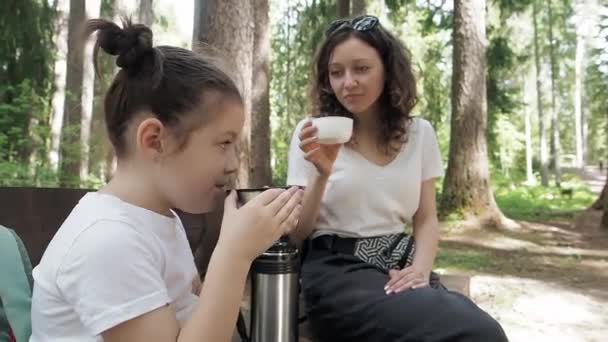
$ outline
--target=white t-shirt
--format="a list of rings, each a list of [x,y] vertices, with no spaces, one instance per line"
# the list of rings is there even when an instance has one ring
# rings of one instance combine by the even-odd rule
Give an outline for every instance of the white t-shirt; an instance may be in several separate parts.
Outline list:
[[[121,323],[168,304],[174,309],[181,324],[190,316],[199,298],[193,292],[193,280],[197,275],[194,259],[188,243],[184,228],[177,215],[172,218],[127,203],[112,195],[96,193],[88,193],[82,198],[55,235],[46,250],[39,265],[33,269],[34,285],[32,303],[32,342],[61,341],[102,341],[101,333]]]
[[[344,237],[369,237],[403,232],[405,227],[410,223],[419,205],[422,181],[443,176],[443,163],[434,130],[428,121],[415,117],[408,130],[408,140],[394,160],[384,166],[380,166],[370,161],[353,149],[342,146],[335,162],[322,199],[313,237],[326,234],[334,234]],[[299,147],[299,133],[304,121],[297,125],[290,145],[287,184],[306,186],[308,182],[317,172],[313,165],[304,159],[304,154]]]

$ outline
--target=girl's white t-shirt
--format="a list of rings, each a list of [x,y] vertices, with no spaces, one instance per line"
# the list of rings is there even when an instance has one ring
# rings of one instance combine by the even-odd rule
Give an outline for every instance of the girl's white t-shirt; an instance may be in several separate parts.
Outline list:
[[[312,237],[327,234],[334,234],[344,237],[369,237],[403,232],[405,227],[410,223],[419,206],[422,183],[426,180],[443,176],[443,164],[434,129],[428,121],[415,117],[409,127],[407,142],[402,147],[395,159],[385,166],[380,166],[368,160],[358,152],[346,146],[341,147],[330,176],[321,203],[319,214]],[[299,147],[299,133],[305,119],[297,125],[290,144],[289,155],[287,184],[305,186],[317,172],[313,165],[304,159],[304,154]]]
[[[77,204],[51,241],[38,265],[33,269],[34,285],[32,303],[32,331],[31,342],[54,341],[74,341],[83,342],[102,341],[101,333],[121,323],[166,305],[170,305],[174,309],[181,324],[190,317],[198,299],[194,292],[193,281],[198,274],[183,225],[177,216],[169,217],[129,204],[111,195],[96,193],[87,193]]]

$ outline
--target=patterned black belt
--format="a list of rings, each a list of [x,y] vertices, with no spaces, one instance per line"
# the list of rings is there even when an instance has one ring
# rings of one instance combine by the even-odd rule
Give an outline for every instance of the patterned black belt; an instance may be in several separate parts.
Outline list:
[[[324,250],[329,251],[333,254],[343,254],[354,255],[363,261],[377,266],[384,269],[402,268],[410,265],[413,261],[415,249],[413,237],[407,234],[399,233],[372,237],[358,238],[345,238],[334,235],[323,235],[313,239],[309,246],[311,250]]]
[[[336,235],[322,235],[315,238],[311,240],[311,248],[316,249],[327,250],[335,254],[336,253],[348,254],[353,255],[355,250],[356,245],[358,238],[349,238],[339,237]]]

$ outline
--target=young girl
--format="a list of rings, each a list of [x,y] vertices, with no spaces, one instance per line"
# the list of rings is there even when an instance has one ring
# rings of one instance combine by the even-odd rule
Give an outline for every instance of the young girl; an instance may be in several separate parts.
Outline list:
[[[224,188],[237,167],[236,145],[244,120],[242,99],[233,81],[209,60],[185,49],[168,46],[153,47],[151,30],[145,26],[126,23],[123,28],[105,20],[92,20],[87,23],[87,33],[97,32],[96,47],[118,57],[116,63],[120,69],[105,97],[105,110],[107,129],[118,159],[117,169],[112,181],[97,192],[84,196],[55,235],[34,273],[35,282],[32,303],[32,341],[146,341],[229,341],[232,336],[248,270],[253,259],[296,225],[302,195],[294,188],[286,191],[268,190],[238,210],[234,190],[226,199],[220,238],[211,260],[205,281],[199,293],[200,282],[182,224],[171,208],[193,213],[208,212],[224,193]]]
[[[505,341],[506,337],[498,323],[464,296],[445,290],[432,271],[438,243],[439,231],[435,200],[435,179],[443,174],[442,162],[433,128],[427,121],[409,116],[416,103],[416,87],[409,54],[403,45],[381,26],[376,17],[364,16],[348,20],[340,20],[329,26],[315,59],[311,95],[315,116],[346,116],[354,119],[353,137],[346,146],[317,144],[316,129],[309,120],[302,121],[296,128],[290,148],[288,175],[288,183],[306,185],[302,213],[295,235],[300,239],[310,238],[302,272],[303,290],[312,330],[321,341]],[[404,228],[413,230],[413,237],[404,233]]]

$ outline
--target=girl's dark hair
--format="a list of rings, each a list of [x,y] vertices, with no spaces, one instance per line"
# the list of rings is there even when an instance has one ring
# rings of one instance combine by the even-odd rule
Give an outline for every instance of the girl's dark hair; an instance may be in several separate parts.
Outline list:
[[[327,35],[318,48],[313,64],[313,74],[309,88],[309,95],[313,116],[327,116],[332,115],[352,117],[351,113],[340,104],[331,87],[329,79],[329,63],[331,55],[335,47],[352,37],[359,39],[377,50],[385,69],[385,86],[379,99],[381,107],[380,117],[382,130],[378,138],[381,145],[387,148],[387,152],[398,151],[407,140],[408,127],[411,121],[411,113],[417,102],[416,82],[411,63],[411,53],[402,43],[378,23],[371,30],[361,31],[354,29],[352,25],[346,24],[341,26]],[[349,22],[356,22],[364,17],[357,17]]]
[[[120,68],[106,94],[104,104],[106,127],[111,141],[118,157],[123,156],[127,149],[124,135],[129,123],[137,113],[145,111],[152,113],[164,124],[176,129],[176,136],[181,146],[185,145],[190,132],[200,126],[206,118],[202,116],[196,125],[183,124],[186,114],[201,105],[205,105],[205,94],[213,90],[242,102],[242,98],[238,89],[232,79],[210,58],[179,47],[167,46],[153,47],[153,33],[147,26],[139,24],[133,24],[127,19],[122,20],[123,27],[104,19],[87,20],[85,31],[86,37],[97,31],[97,39],[94,50],[95,68],[98,72],[97,57],[99,48],[116,57],[116,65]]]

